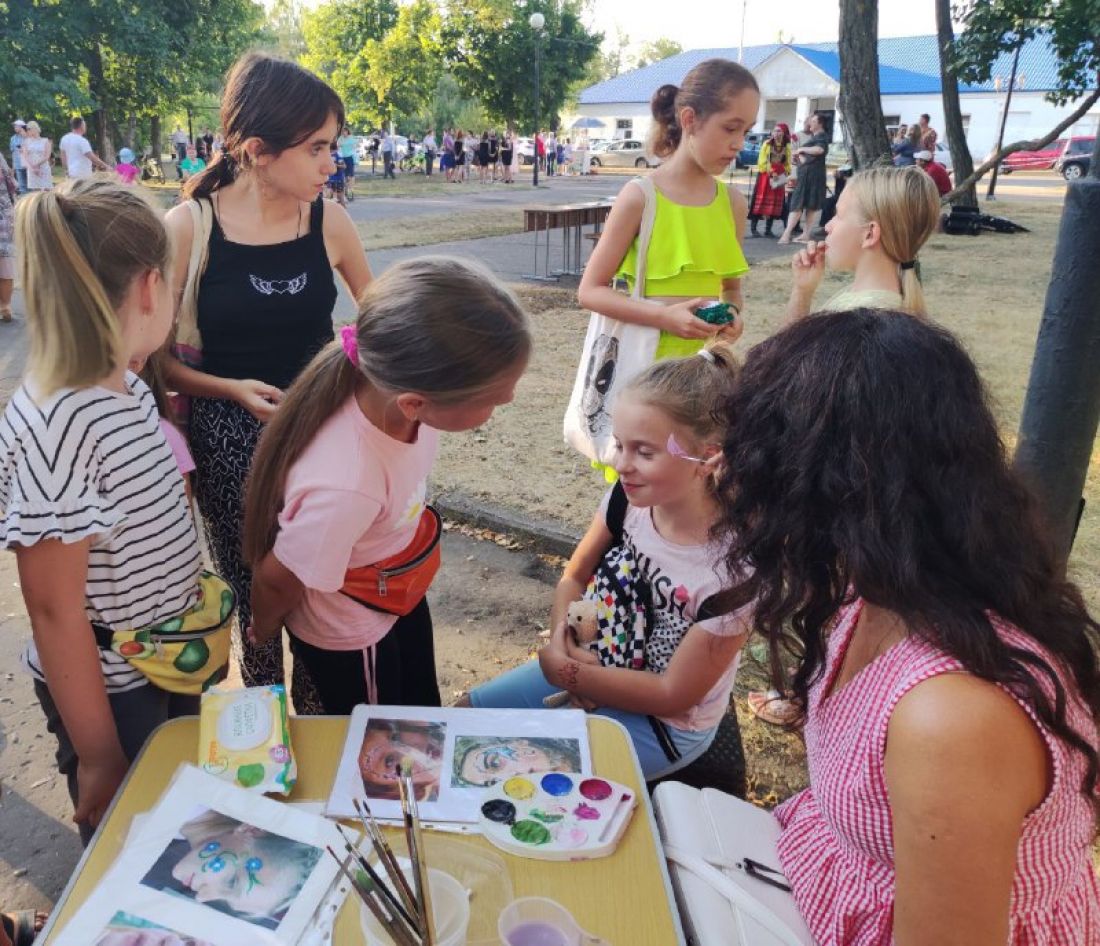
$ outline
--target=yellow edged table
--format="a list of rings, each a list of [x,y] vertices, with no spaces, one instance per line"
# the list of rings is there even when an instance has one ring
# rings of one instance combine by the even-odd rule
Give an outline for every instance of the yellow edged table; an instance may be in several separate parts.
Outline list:
[[[580,925],[615,946],[673,946],[684,943],[653,815],[636,756],[626,731],[618,722],[599,716],[587,717],[594,773],[634,788],[640,803],[616,852],[608,858],[578,862],[546,862],[498,853],[507,865],[515,897],[542,896],[557,900],[573,913]],[[55,907],[40,943],[48,945],[88,896],[115,859],[130,828],[133,815],[152,809],[181,762],[195,762],[198,743],[198,717],[187,717],[164,724],[150,737]],[[348,717],[291,717],[291,734],[300,776],[290,801],[327,800],[345,741]],[[333,942],[338,946],[357,946],[362,943],[358,901],[351,896],[338,916]],[[496,851],[483,837],[465,835],[462,842]]]

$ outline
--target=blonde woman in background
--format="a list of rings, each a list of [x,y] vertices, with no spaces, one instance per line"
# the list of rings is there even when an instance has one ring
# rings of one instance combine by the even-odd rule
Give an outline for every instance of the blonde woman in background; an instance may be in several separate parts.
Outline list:
[[[873,168],[854,175],[838,200],[836,214],[826,226],[827,240],[809,243],[792,261],[794,282],[787,309],[788,322],[805,317],[814,309],[813,300],[826,268],[855,274],[851,285],[819,308],[833,311],[863,307],[902,310],[922,317],[927,314],[916,266],[918,251],[937,227],[940,211],[939,195],[931,178],[918,168]]]
[[[28,191],[49,189],[53,187],[52,171],[50,161],[52,150],[52,143],[49,138],[42,137],[39,124],[35,121],[29,121],[26,127],[27,133],[23,142],[23,155],[27,170],[27,187]]]

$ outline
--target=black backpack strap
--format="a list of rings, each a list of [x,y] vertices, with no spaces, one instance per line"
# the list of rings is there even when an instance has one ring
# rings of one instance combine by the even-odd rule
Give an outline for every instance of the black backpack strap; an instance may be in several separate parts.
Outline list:
[[[605,522],[613,538],[612,546],[620,544],[623,538],[626,515],[629,503],[621,481],[617,481],[612,490],[605,516]]]

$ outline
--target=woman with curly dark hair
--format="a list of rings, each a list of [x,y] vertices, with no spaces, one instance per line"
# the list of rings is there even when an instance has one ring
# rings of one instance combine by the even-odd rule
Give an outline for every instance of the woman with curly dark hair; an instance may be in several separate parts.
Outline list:
[[[779,808],[779,859],[810,930],[820,946],[896,944],[1094,944],[1100,942],[1100,887],[1089,854],[1096,832],[1100,679],[1096,649],[1099,627],[1063,573],[1028,491],[1011,471],[974,364],[951,334],[900,312],[855,310],[816,315],[766,340],[747,355],[739,387],[726,404],[729,426],[720,485],[732,572],[747,575],[730,593],[731,603],[756,601],[755,625],[769,642],[774,686],[790,688],[802,709],[811,785]]]

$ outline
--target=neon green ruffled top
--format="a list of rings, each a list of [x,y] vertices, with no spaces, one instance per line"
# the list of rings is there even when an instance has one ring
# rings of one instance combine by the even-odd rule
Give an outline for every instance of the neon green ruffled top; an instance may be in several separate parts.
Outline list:
[[[749,267],[736,237],[736,231],[728,193],[725,186],[716,181],[715,199],[707,206],[688,206],[674,203],[655,188],[657,202],[655,219],[647,257],[644,296],[719,297],[724,279],[736,278],[748,272]],[[620,265],[616,277],[625,279],[632,291],[637,267],[637,237]]]

